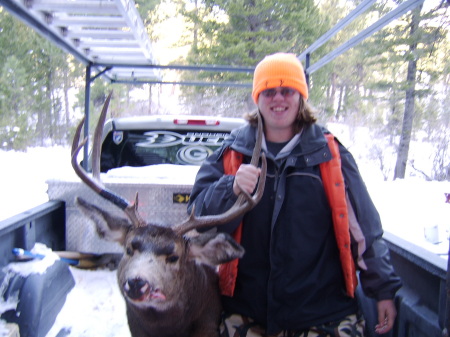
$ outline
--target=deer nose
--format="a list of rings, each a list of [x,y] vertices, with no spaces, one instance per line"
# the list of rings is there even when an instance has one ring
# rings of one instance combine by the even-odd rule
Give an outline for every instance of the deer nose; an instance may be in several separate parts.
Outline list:
[[[136,300],[140,299],[143,296],[150,286],[148,282],[140,278],[132,278],[134,279],[129,279],[124,283],[123,288],[129,298]]]

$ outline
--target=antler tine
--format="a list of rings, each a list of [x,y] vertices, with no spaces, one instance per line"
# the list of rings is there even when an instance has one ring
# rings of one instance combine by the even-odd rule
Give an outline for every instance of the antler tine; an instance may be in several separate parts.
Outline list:
[[[86,118],[85,114],[82,119],[78,125],[75,132],[74,138],[72,144],[71,153],[72,158],[74,154],[79,146],[80,138],[81,134],[81,130],[84,124]],[[83,145],[84,147],[84,144]]]
[[[81,180],[93,190],[97,193],[100,193],[104,188],[100,182],[90,178],[78,162],[77,158],[80,151],[86,143],[88,139],[84,139],[80,144],[79,142],[81,131],[85,119],[84,117],[77,127],[73,141],[72,146],[71,160],[72,166],[77,175],[81,178]]]
[[[104,187],[99,178],[100,174],[100,148],[101,133],[103,126],[106,116],[107,109],[112,95],[112,91],[108,96],[108,97],[103,108],[96,128],[93,149],[93,171],[95,166],[98,171],[98,177],[95,179],[94,171],[92,179],[85,170],[79,165],[77,158],[81,148],[87,143],[87,138],[80,143],[81,133],[85,118],[80,122],[76,129],[72,145],[71,161],[73,169],[82,181],[95,192],[105,199],[111,202],[123,210],[127,214],[133,225],[137,227],[146,225],[145,221],[140,216],[137,211],[138,203],[138,198],[137,193],[134,204],[129,202],[120,196],[109,190]]]
[[[92,174],[95,179],[100,180],[100,166],[101,148],[103,129],[104,123],[105,125],[106,116],[109,105],[113,92],[111,91],[108,96],[104,104],[98,121],[95,129],[93,142],[92,155],[93,160],[92,165]]]
[[[261,152],[262,145],[263,129],[263,124],[261,115],[258,110],[257,114],[258,122],[257,128],[257,132],[254,150],[253,151],[251,160],[250,164],[254,166],[257,166]]]
[[[195,206],[194,206],[188,219],[184,222],[174,227],[175,232],[181,235],[193,229],[221,225],[229,222],[236,218],[240,217],[254,207],[260,200],[264,192],[267,168],[267,164],[265,154],[261,153],[262,139],[262,120],[260,115],[258,112],[258,128],[255,146],[250,163],[256,167],[261,156],[261,172],[256,192],[253,197],[248,193],[242,190],[236,201],[230,209],[222,214],[197,217],[195,215]]]

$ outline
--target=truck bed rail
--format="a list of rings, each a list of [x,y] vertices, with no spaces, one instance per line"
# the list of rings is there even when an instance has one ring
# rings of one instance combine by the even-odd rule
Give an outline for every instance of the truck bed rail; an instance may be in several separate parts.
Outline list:
[[[64,201],[52,200],[0,222],[0,268],[15,260],[12,249],[16,247],[30,250],[38,242],[42,243],[53,250],[56,251],[65,249],[65,205]]]
[[[447,276],[447,260],[440,257],[424,249],[386,231],[384,237],[390,251],[391,260],[396,272],[402,278],[403,286],[398,292],[395,300],[398,314],[394,328],[391,332],[382,336],[403,337],[439,337],[448,336],[447,317],[447,310],[446,306],[447,296],[446,282]],[[377,317],[375,301],[364,296],[359,288],[359,294],[366,320],[369,337],[379,336],[374,331]]]

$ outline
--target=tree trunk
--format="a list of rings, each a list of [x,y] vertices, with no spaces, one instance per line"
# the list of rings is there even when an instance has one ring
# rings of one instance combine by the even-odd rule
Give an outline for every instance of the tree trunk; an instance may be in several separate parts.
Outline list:
[[[410,50],[409,54],[411,58],[408,63],[407,76],[407,85],[405,101],[405,108],[401,134],[396,163],[394,174],[394,179],[404,179],[405,175],[408,156],[411,138],[413,123],[415,112],[415,86],[416,82],[417,60],[415,55],[417,47],[417,40],[414,35],[419,25],[420,19],[420,11],[422,6],[419,6],[419,8],[415,9],[412,14],[410,33],[411,42],[409,50]]]
[[[332,108],[334,108],[335,100],[336,96],[337,78],[337,74],[334,72],[332,72],[330,78],[329,94],[328,99],[328,106]],[[336,111],[335,117],[337,117],[337,113]]]
[[[65,123],[65,129],[69,131],[70,121],[70,112],[69,93],[70,85],[69,70],[66,68],[63,69],[64,75],[64,87],[63,89],[64,99]]]
[[[197,0],[194,1],[195,7],[195,19],[193,33],[193,38],[192,49],[196,51],[198,50],[198,34],[199,26],[198,21],[199,19],[198,2]]]
[[[58,143],[61,144],[67,144],[67,140],[70,142],[69,134],[70,126],[70,118],[71,120],[70,111],[69,93],[70,87],[70,76],[68,67],[62,67],[63,75],[63,88],[64,120],[63,125],[59,126],[60,132]]]
[[[47,138],[53,143],[50,144],[54,145],[55,134],[55,130],[56,126],[59,121],[59,110],[55,109],[53,93],[52,87],[53,75],[53,69],[49,69],[47,77],[47,81],[46,86],[47,89],[46,96],[48,103],[48,108],[47,113],[44,114],[45,118],[43,131],[42,138],[42,145],[44,145]],[[51,57],[49,56],[50,61],[49,62],[49,66],[51,63]]]
[[[339,98],[338,100],[338,104],[336,110],[335,117],[336,115],[336,119],[338,122],[341,116],[341,107],[344,94],[345,87],[343,84],[340,88]]]

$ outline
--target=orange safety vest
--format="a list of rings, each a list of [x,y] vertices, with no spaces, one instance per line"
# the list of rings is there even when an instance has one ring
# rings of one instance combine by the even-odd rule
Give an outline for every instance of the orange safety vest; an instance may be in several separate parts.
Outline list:
[[[351,244],[346,196],[344,180],[341,168],[341,160],[338,145],[332,134],[325,134],[332,155],[332,159],[319,165],[325,192],[330,204],[332,212],[333,225],[339,253],[348,296],[354,297],[357,284],[357,279],[355,265],[351,251]],[[219,267],[219,284],[222,295],[233,296],[238,269],[238,258]],[[224,166],[224,173],[228,175],[235,175],[239,167],[243,160],[243,154],[227,148],[224,154],[223,162]],[[235,240],[239,243],[241,242],[243,224],[241,223],[232,235]]]

